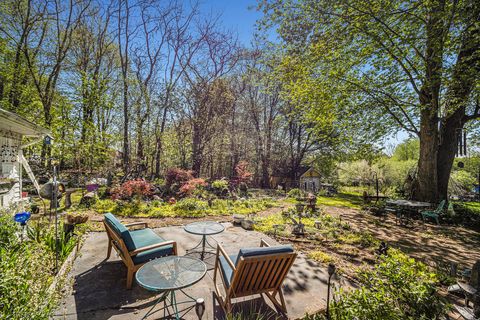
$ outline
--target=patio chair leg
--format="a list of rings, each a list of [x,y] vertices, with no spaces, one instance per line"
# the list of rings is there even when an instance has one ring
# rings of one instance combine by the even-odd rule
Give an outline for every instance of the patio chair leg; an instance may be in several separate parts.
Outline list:
[[[437,225],[440,225],[438,217],[435,217],[435,218]]]
[[[282,289],[279,289],[278,293],[279,293],[280,298],[282,306],[284,312],[287,313],[287,310],[285,301]]]
[[[134,270],[133,268],[128,268],[127,275],[127,289],[131,289],[132,287],[133,280]]]
[[[265,294],[276,307],[286,314],[287,312],[285,303],[283,295],[283,293],[280,288],[279,290],[272,293],[265,292]],[[280,303],[276,298],[277,292],[279,294],[280,298]]]
[[[232,313],[232,305],[231,300],[230,298],[226,298],[225,300],[225,304],[224,309],[226,314],[228,315]]]
[[[112,244],[110,239],[108,242],[107,256],[106,259],[107,260],[110,258],[112,249]]]

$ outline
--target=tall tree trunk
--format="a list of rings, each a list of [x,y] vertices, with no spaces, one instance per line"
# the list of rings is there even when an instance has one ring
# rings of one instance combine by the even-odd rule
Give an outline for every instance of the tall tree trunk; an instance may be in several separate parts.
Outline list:
[[[195,122],[193,126],[192,152],[192,170],[194,171],[194,175],[195,177],[199,177],[200,175],[203,161],[202,146],[201,148],[202,141],[201,134],[201,130],[198,124]]]
[[[414,197],[420,200],[435,202],[439,199],[438,190],[438,172],[437,155],[439,142],[438,119],[442,76],[444,41],[444,30],[445,26],[444,19],[445,4],[444,0],[438,0],[431,3],[426,28],[427,37],[426,42],[425,56],[428,57],[425,64],[425,79],[420,92],[419,97],[421,109],[420,130],[420,154],[418,164],[418,179]]]
[[[123,125],[123,162],[124,174],[127,174],[129,170],[129,124],[128,101],[128,85],[125,73],[123,83],[124,81],[123,88]]]
[[[441,133],[442,137],[437,156],[437,168],[438,172],[437,183],[438,195],[439,199],[447,200],[448,196],[448,188],[449,180],[454,160],[458,145],[458,130],[462,128],[463,124],[462,120],[464,112],[464,108],[460,108],[451,116],[446,119],[443,124]]]
[[[437,162],[438,140],[438,128],[436,116],[431,114],[431,109],[425,108],[422,112],[420,130],[420,153],[418,163],[418,171],[417,184],[414,188],[414,197],[417,199],[432,202],[436,202],[438,198],[437,181]]]

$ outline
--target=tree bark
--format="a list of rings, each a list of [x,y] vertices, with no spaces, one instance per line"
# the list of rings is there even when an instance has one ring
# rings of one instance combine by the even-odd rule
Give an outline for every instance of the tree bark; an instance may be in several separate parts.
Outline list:
[[[458,131],[462,129],[466,122],[480,117],[478,106],[472,115],[466,115],[466,106],[473,89],[480,70],[480,42],[478,38],[480,31],[478,24],[473,24],[466,29],[449,84],[445,97],[445,114],[439,131],[438,126],[439,120],[436,115],[439,109],[440,87],[442,72],[444,22],[440,17],[444,9],[444,1],[439,1],[433,9],[427,24],[427,43],[426,54],[427,58],[426,80],[420,100],[422,106],[421,117],[420,144],[420,156],[418,166],[418,184],[414,197],[420,200],[435,202],[441,199],[448,199],[448,184],[458,144],[457,139]],[[469,13],[474,21],[480,15],[480,5],[476,2]]]

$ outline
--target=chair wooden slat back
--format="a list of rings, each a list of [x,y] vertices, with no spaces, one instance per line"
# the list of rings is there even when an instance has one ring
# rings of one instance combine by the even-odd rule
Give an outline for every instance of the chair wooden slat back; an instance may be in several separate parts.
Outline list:
[[[128,249],[125,244],[123,240],[113,229],[109,224],[104,221],[103,222],[103,223],[107,232],[110,244],[114,247],[121,258],[127,265],[133,265],[133,262]]]
[[[236,270],[233,277],[230,289],[232,296],[239,297],[260,293],[268,292],[276,290],[281,286],[286,275],[292,266],[297,254],[293,252],[289,253],[263,255],[248,257],[240,257],[240,261],[237,262]]]

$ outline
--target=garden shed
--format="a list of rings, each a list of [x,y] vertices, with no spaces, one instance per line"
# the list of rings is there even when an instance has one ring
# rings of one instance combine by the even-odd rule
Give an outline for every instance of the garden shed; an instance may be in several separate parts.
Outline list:
[[[311,167],[300,176],[299,183],[300,188],[303,190],[311,192],[316,192],[319,190],[320,184],[321,175],[320,174],[317,170]]]
[[[50,131],[23,118],[16,114],[0,108],[0,160],[1,164],[0,181],[0,207],[7,207],[14,205],[22,201],[22,171],[25,170],[38,191],[38,185],[28,164],[23,155],[23,149],[28,146],[43,141],[44,137],[50,135]],[[29,143],[22,144],[24,137],[33,138]]]

